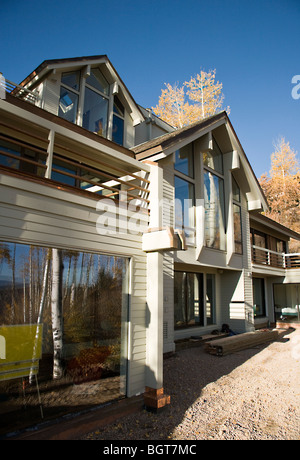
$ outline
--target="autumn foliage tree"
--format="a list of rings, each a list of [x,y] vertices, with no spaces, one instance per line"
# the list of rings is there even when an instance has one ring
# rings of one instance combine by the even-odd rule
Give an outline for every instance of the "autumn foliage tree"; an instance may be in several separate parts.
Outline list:
[[[222,83],[216,82],[215,79],[216,70],[206,72],[202,71],[194,77],[191,77],[189,81],[184,82],[182,86],[176,84],[172,85],[168,83],[165,84],[166,88],[162,89],[157,106],[152,108],[154,113],[168,123],[176,128],[180,128],[213,115],[221,111],[224,98],[222,91]],[[229,106],[226,110],[229,112]]]
[[[270,208],[266,215],[276,221],[286,226],[295,231],[300,233],[300,165],[295,152],[284,138],[281,138],[275,146],[275,150],[271,156],[271,168],[269,174],[263,174],[259,180],[261,186],[267,198]],[[297,243],[294,241],[291,247],[295,252],[300,252],[299,242]]]

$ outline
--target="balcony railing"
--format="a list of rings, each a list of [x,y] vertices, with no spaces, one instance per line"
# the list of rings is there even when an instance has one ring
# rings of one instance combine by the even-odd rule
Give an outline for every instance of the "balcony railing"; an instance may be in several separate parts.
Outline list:
[[[1,98],[5,98],[5,93],[9,93],[24,100],[33,104],[35,104],[39,99],[39,98],[38,94],[27,89],[17,84],[12,82],[9,80],[5,79],[1,72],[0,73],[0,92]]]
[[[85,152],[81,144],[77,148],[66,146],[63,137],[53,136],[53,148],[52,155],[49,155],[49,143],[50,136],[39,134],[35,132],[30,133],[23,128],[16,127],[12,122],[0,122],[0,172],[17,173],[30,176],[34,176],[44,183],[48,181],[55,187],[61,189],[60,184],[76,193],[93,195],[100,199],[104,198],[130,204],[132,209],[139,208],[148,213],[150,188],[149,174],[143,168],[139,169],[120,161],[119,163],[112,163],[110,158],[106,159],[102,155],[101,159],[91,161],[88,155],[89,151]]]
[[[286,254],[285,257],[285,267],[288,268],[300,268],[300,253],[292,253],[290,254]]]
[[[300,268],[300,253],[295,253],[287,254],[256,246],[252,245],[252,262],[255,264],[285,269],[288,268]]]

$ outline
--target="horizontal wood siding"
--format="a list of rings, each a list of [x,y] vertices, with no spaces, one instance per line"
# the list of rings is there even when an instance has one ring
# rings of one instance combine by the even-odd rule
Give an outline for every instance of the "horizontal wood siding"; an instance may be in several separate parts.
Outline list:
[[[43,94],[43,98],[44,104],[43,109],[55,115],[58,115],[59,100],[60,94],[60,78],[56,78],[50,79],[52,78],[48,78],[44,83]]]
[[[244,196],[242,202],[242,220],[243,242],[243,255],[244,291],[245,313],[245,330],[246,332],[254,330],[254,323],[253,300],[252,275],[251,251],[250,226],[249,213],[247,209],[247,202]]]
[[[163,337],[164,347],[163,349],[164,353],[175,351],[174,338],[174,252],[168,252],[164,254],[163,267],[163,285],[164,307],[164,314]],[[174,201],[174,177],[173,162],[168,159],[163,162],[163,196],[164,200],[163,213],[163,226],[174,226],[174,209],[173,205]],[[171,202],[173,206],[169,206]]]

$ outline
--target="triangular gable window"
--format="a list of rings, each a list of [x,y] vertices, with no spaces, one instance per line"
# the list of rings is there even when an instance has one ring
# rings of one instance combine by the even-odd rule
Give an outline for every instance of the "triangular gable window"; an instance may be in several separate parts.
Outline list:
[[[93,68],[95,69],[91,69],[91,71],[90,76],[86,79],[86,83],[90,86],[101,92],[106,95],[109,95],[109,84],[105,78],[99,68]]]

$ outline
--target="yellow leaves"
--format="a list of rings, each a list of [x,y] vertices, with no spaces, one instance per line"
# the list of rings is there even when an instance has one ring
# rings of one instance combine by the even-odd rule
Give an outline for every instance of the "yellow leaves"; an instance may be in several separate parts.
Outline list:
[[[154,113],[168,123],[176,128],[180,128],[215,114],[222,110],[222,105],[224,98],[222,92],[222,84],[215,81],[215,70],[208,72],[202,71],[194,77],[191,77],[189,81],[184,82],[179,88],[178,83],[172,85],[168,83],[164,85],[167,87],[161,91],[161,95],[157,106],[152,108]]]
[[[183,127],[186,123],[186,115],[187,105],[185,101],[184,87],[178,87],[178,83],[173,86],[169,84],[165,84],[167,89],[163,89],[160,97],[158,105],[154,108],[152,108],[155,114],[164,120],[171,125],[179,128]]]
[[[263,174],[259,180],[261,186],[265,194],[269,204],[270,210],[266,215],[276,221],[299,233],[300,228],[299,224],[300,220],[300,166],[296,154],[285,139],[281,138],[275,146],[275,150],[271,156],[271,164],[270,175]]]
[[[184,82],[188,89],[187,94],[191,100],[200,104],[201,106],[202,118],[213,115],[219,110],[221,110],[222,102],[223,104],[224,97],[221,92],[222,90],[222,84],[218,82],[215,82],[215,76],[216,70],[214,70],[207,73],[207,72],[202,71],[194,77],[191,78],[190,81]]]

